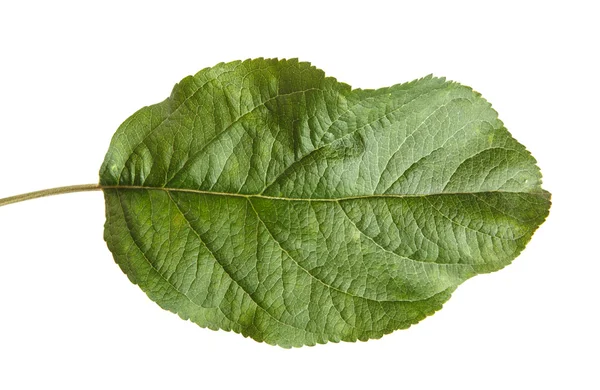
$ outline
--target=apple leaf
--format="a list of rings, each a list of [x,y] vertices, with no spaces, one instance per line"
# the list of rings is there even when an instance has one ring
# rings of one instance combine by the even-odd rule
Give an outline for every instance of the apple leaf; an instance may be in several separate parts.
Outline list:
[[[294,60],[258,59],[219,64],[182,80],[164,102],[141,109],[123,123],[114,136],[100,172],[100,185],[105,192],[106,212],[105,239],[118,265],[155,303],[203,327],[235,331],[256,340],[287,347],[339,341],[368,340],[414,324],[438,310],[460,283],[475,275],[498,270],[510,263],[523,249],[550,210],[550,194],[541,189],[541,174],[532,155],[508,133],[489,103],[469,87],[430,76],[412,82],[374,90],[352,89],[307,63]]]

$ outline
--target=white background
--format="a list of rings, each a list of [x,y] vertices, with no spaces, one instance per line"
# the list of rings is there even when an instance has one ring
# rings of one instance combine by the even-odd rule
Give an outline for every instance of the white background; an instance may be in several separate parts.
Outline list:
[[[415,79],[432,73],[472,86],[492,103],[513,135],[535,155],[544,175],[544,187],[553,193],[552,213],[520,257],[509,267],[494,274],[479,276],[463,284],[441,311],[416,326],[366,343],[329,344],[290,350],[260,344],[236,334],[206,330],[160,309],[123,275],[103,242],[104,205],[101,192],[72,194],[11,205],[0,209],[0,389],[101,389],[279,388],[584,389],[599,389],[599,263],[598,162],[600,79],[598,12],[591,1],[543,2],[382,2],[374,0],[333,4],[323,0],[286,2],[197,2],[98,2],[95,7],[83,2],[1,2],[0,12],[0,197],[56,186],[97,182],[97,173],[114,131],[123,120],[142,106],[164,100],[179,79],[218,62],[255,57],[300,57],[354,87],[376,88]]]

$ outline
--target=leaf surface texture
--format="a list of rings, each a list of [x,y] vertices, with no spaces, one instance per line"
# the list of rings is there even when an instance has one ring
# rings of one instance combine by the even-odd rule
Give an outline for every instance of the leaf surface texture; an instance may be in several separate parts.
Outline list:
[[[204,327],[234,331],[254,339],[286,347],[371,339],[414,324],[441,308],[456,287],[471,276],[504,268],[520,253],[549,212],[550,194],[541,189],[541,174],[532,155],[508,133],[488,102],[467,86],[432,77],[376,90],[352,89],[309,64],[295,60],[259,59],[218,64],[183,79],[164,102],[140,109],[122,124],[113,138],[100,173],[107,209],[105,239],[116,261],[129,278],[161,306]]]

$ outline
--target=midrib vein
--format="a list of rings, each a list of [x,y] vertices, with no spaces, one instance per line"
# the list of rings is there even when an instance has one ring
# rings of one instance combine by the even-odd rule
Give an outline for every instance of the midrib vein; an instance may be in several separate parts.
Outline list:
[[[305,202],[338,202],[351,200],[370,199],[419,198],[437,196],[468,195],[474,196],[479,194],[519,194],[545,196],[545,192],[504,191],[500,190],[475,191],[471,192],[438,192],[418,194],[369,194],[331,198],[302,198],[278,196],[273,196],[261,194],[247,194],[184,188],[156,187],[148,186],[122,185],[99,185],[98,189],[105,190],[153,190],[158,191],[188,193],[204,195],[231,197],[236,197],[248,199],[257,199]]]

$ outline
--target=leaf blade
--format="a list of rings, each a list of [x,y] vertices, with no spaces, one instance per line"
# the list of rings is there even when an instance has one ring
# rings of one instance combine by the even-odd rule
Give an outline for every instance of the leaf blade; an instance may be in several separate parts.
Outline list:
[[[461,282],[479,273],[501,269],[519,254],[548,213],[550,197],[540,188],[541,176],[533,158],[506,130],[489,104],[469,88],[431,77],[379,90],[353,90],[303,62],[258,59],[217,65],[182,80],[167,101],[139,110],[118,129],[100,172],[107,205],[106,242],[125,274],[161,306],[205,327],[237,331],[256,340],[288,347],[344,340],[366,340],[404,328],[435,312]]]

